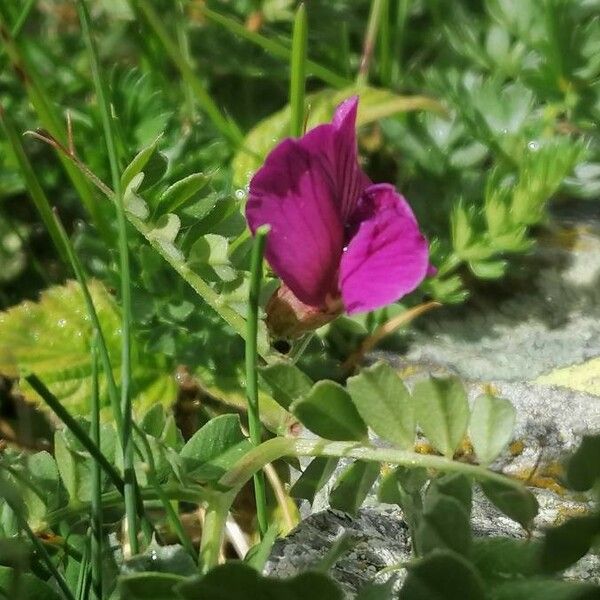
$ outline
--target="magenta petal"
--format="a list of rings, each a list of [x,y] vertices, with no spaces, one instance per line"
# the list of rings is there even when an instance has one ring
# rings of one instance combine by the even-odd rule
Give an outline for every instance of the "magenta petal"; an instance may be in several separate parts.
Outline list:
[[[415,289],[425,277],[429,266],[427,241],[421,233],[413,213],[405,199],[390,184],[375,184],[366,189],[353,216],[358,222],[354,223],[356,231],[342,257],[339,283],[346,311],[350,314],[372,310],[385,306]]]
[[[286,139],[268,155],[263,167],[257,172],[251,181],[246,209],[246,218],[253,234],[260,225],[268,224],[272,227],[267,238],[266,257],[274,271],[303,303],[314,306],[322,306],[328,293],[335,290],[336,278],[343,245],[343,227],[335,196],[335,184],[322,161],[322,155],[314,150],[313,146],[320,138],[323,151],[331,153],[333,128],[329,125],[323,125],[310,131],[310,144],[305,143],[307,136],[299,140]]]

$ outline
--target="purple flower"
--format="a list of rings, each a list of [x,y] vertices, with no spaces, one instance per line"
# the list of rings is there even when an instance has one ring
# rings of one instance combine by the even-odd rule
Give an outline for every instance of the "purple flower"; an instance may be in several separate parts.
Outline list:
[[[251,181],[245,217],[253,234],[260,225],[269,224],[271,229],[267,239],[266,257],[272,268],[287,287],[280,295],[289,296],[289,290],[306,309],[318,313],[339,313],[342,305],[349,314],[372,310],[387,305],[415,289],[427,275],[429,266],[428,245],[406,200],[389,184],[373,184],[358,164],[355,126],[358,98],[352,97],[339,105],[331,123],[317,126],[300,138],[284,140],[270,153]]]

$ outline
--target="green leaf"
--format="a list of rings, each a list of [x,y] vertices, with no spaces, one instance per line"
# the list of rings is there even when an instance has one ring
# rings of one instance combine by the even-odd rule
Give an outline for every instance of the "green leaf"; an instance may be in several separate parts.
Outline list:
[[[410,394],[402,381],[395,371],[387,363],[378,363],[361,371],[360,375],[348,379],[347,388],[360,415],[367,425],[379,436],[393,443],[402,448],[411,448],[414,443],[416,424],[413,404]]]
[[[37,303],[26,301],[0,314],[0,374],[16,379],[24,371],[36,373],[72,415],[88,415],[91,390],[91,369],[90,346],[93,331],[87,315],[83,296],[77,283],[71,281],[64,286],[54,286],[44,291]],[[135,344],[132,349],[134,369],[133,376],[135,393],[134,409],[142,410],[159,402],[170,406],[176,395],[175,383],[171,374],[153,354],[142,353]],[[100,283],[92,280],[88,284],[106,340],[117,384],[120,378],[121,320],[117,304]],[[47,410],[45,405],[24,380],[18,385],[26,399],[40,405],[42,409]],[[110,415],[105,375],[100,374],[100,395],[104,407],[103,416]]]
[[[163,192],[158,202],[158,208],[163,213],[167,213],[174,212],[186,204],[189,200],[193,199],[195,195],[207,185],[209,177],[202,173],[195,173],[184,178],[172,185]]]
[[[469,261],[469,267],[475,276],[482,279],[500,279],[505,273],[508,265],[507,261],[503,260],[477,261],[471,260],[473,261]]]
[[[474,538],[473,543],[472,559],[479,572],[487,582],[504,582],[509,579],[525,577],[530,577],[539,573],[539,551],[540,545],[537,540],[526,540],[502,537]]]
[[[14,598],[20,600],[61,600],[61,596],[48,584],[33,575],[29,573],[19,573],[11,568],[0,566],[0,596],[7,598]]]
[[[518,581],[503,583],[490,591],[489,600],[597,600],[600,596],[600,587],[592,584],[561,581],[550,579],[532,579],[530,580]]]
[[[339,477],[330,494],[330,504],[332,508],[344,511],[351,514],[356,514],[373,486],[380,472],[380,466],[378,463],[363,461],[354,461]]]
[[[229,242],[225,237],[212,234],[207,234],[196,241],[190,251],[188,258],[188,262],[193,269],[206,279],[212,281],[220,281],[229,282],[233,281],[238,277],[238,273],[233,267],[230,261],[228,252]]]
[[[225,414],[212,419],[198,431],[194,435],[185,445],[180,454],[187,474],[198,480],[214,480],[220,477],[252,447],[251,443],[242,433],[239,415]]]
[[[570,518],[562,524],[547,530],[542,542],[540,560],[542,567],[545,572],[551,573],[564,570],[575,563],[589,551],[595,540],[600,534],[600,514]]]
[[[335,582],[324,574],[309,571],[292,578],[284,579],[267,578],[262,576],[249,566],[237,561],[230,561],[213,569],[202,578],[189,579],[177,587],[177,593],[185,600],[256,600],[269,599],[304,600],[309,590],[311,600],[343,600],[344,596],[341,590]]]
[[[359,590],[356,600],[389,600],[393,598],[394,579],[392,578],[385,583],[381,584],[371,583],[364,586]]]
[[[460,555],[447,550],[437,550],[416,562],[414,566],[409,567],[408,574],[399,596],[401,600],[486,600],[483,582],[472,564]]]
[[[143,172],[153,155],[157,153],[157,145],[159,140],[155,140],[152,144],[142,149],[133,159],[123,172],[121,179],[121,185],[122,189],[126,189],[134,178],[139,174]]]
[[[469,430],[471,441],[477,456],[482,464],[486,465],[492,462],[501,452],[511,439],[516,418],[516,412],[509,400],[488,395],[481,395],[475,400],[472,410]]]
[[[419,424],[432,445],[446,456],[451,458],[466,432],[469,419],[469,407],[465,390],[459,379],[455,377],[441,378],[431,377],[416,384],[413,391],[413,396]]]
[[[259,370],[261,379],[269,386],[271,394],[274,400],[286,410],[289,410],[290,405],[296,400],[309,394],[313,383],[309,377],[295,365],[281,361],[273,363]]]
[[[143,572],[121,576],[119,580],[119,590],[121,598],[129,600],[163,600],[176,597],[175,588],[185,580],[183,576],[168,573]]]
[[[471,537],[470,516],[460,501],[452,497],[437,494],[426,501],[417,531],[418,545],[420,554],[427,554],[437,549],[444,549],[451,550],[463,555],[469,555],[471,550]]]
[[[141,429],[146,433],[156,438],[160,438],[166,423],[166,419],[164,407],[160,404],[156,404],[149,409],[144,415],[140,423]]]
[[[312,503],[316,494],[329,480],[333,474],[340,459],[335,458],[321,457],[316,457],[310,463],[289,491],[291,497],[305,499]]]
[[[579,447],[570,459],[567,464],[566,474],[568,483],[571,489],[578,491],[586,491],[592,488],[597,480],[600,480],[600,435],[590,435],[584,437]]]
[[[533,494],[523,486],[516,486],[513,484],[506,484],[495,481],[487,480],[482,480],[479,483],[484,493],[491,502],[502,512],[510,518],[522,525],[526,530],[530,529],[534,518],[537,515],[539,506],[537,500]]]
[[[358,93],[361,95],[357,121],[359,127],[398,113],[419,110],[443,111],[441,105],[434,100],[421,96],[399,96],[387,90],[361,86],[360,88],[354,86],[338,91],[327,89],[306,96],[305,104],[310,107],[307,130],[330,120],[337,105],[345,99]],[[276,144],[290,133],[290,108],[288,104],[285,108],[261,121],[248,133],[233,161],[233,179],[236,185],[244,187],[262,163],[263,159]],[[246,148],[251,148],[253,152],[248,152]]]
[[[308,395],[294,402],[290,407],[291,412],[309,429],[314,433],[324,438],[332,440],[364,440],[367,436],[367,428],[356,409],[348,392],[340,385],[330,380],[323,380],[315,384]]]
[[[434,479],[428,491],[428,495],[444,495],[454,498],[459,501],[468,513],[470,514],[472,506],[472,483],[470,479],[463,474],[453,473],[449,473]]]

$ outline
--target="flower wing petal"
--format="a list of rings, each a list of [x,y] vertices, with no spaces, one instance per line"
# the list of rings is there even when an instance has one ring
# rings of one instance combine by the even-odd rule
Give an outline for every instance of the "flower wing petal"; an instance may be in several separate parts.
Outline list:
[[[355,233],[342,257],[339,279],[339,283],[346,311],[350,314],[372,310],[387,305],[415,289],[425,277],[429,268],[428,243],[420,231],[415,217],[405,199],[390,184],[375,184],[365,190],[355,213],[357,220]]]
[[[319,144],[322,151],[330,155],[333,143],[333,130],[331,125],[323,125],[311,130],[310,144],[305,143],[306,136],[300,140],[287,139],[278,145],[268,156],[263,166],[251,180],[246,208],[246,218],[253,234],[260,225],[268,224],[272,227],[267,237],[266,257],[272,268],[302,302],[309,305],[318,306],[323,304],[328,293],[335,290],[336,280],[343,244],[343,227],[335,196],[335,183],[322,160],[322,153],[314,150],[313,146]]]

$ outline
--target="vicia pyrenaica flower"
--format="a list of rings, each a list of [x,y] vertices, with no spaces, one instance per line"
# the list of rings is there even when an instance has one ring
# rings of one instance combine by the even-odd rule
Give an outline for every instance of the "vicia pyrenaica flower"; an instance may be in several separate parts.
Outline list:
[[[331,123],[317,126],[300,138],[284,140],[270,153],[251,181],[246,209],[247,221],[252,232],[265,223],[270,225],[266,248],[266,258],[283,283],[276,297],[285,303],[296,316],[300,313],[310,322],[304,331],[327,321],[343,309],[350,314],[371,310],[387,305],[415,289],[425,277],[429,268],[428,245],[406,200],[389,184],[373,184],[359,166],[357,154],[356,129],[358,97],[352,97],[339,105]],[[286,333],[301,333],[303,328],[292,328]]]

